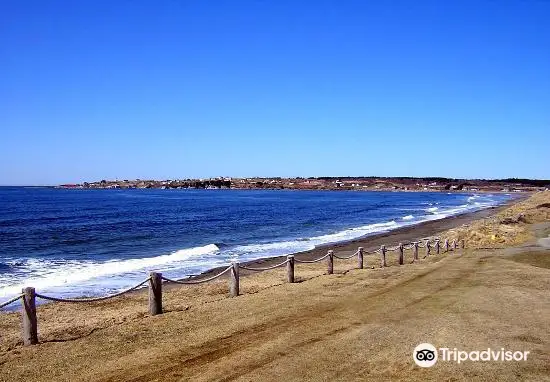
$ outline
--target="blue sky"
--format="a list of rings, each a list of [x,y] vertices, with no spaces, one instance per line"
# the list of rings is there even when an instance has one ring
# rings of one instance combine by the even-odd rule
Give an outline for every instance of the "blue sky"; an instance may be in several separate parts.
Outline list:
[[[518,177],[550,178],[550,1],[377,1],[8,1],[0,1],[0,184],[49,184],[119,178],[176,178],[222,176],[439,176],[481,178]]]

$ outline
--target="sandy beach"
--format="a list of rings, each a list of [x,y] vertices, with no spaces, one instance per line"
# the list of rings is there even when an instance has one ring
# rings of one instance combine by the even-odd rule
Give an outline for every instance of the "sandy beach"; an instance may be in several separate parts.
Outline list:
[[[207,284],[164,288],[164,315],[152,316],[147,315],[147,290],[140,291],[105,302],[85,304],[46,304],[38,307],[40,345],[23,347],[20,341],[20,317],[19,312],[0,314],[0,381],[199,381],[222,380],[258,381],[303,380],[505,380],[550,380],[550,250],[547,244],[550,233],[550,192],[541,192],[509,205],[413,226],[347,243],[329,246],[340,256],[351,255],[361,246],[370,251],[383,244],[391,246],[433,236],[466,241],[466,249],[424,257],[413,263],[411,251],[405,251],[405,265],[399,266],[396,252],[388,253],[388,267],[381,268],[378,254],[365,256],[366,269],[355,269],[358,259],[335,260],[334,275],[326,275],[326,263],[296,264],[296,284],[285,283],[285,269],[242,275],[240,297],[228,298],[228,280],[224,277]],[[419,368],[413,362],[412,349],[423,341],[442,347],[470,349],[503,348],[531,352],[526,362],[440,362],[430,369]],[[295,256],[301,259],[312,259],[324,255],[328,248],[322,247]],[[252,262],[251,265],[270,265],[282,259],[276,258]]]

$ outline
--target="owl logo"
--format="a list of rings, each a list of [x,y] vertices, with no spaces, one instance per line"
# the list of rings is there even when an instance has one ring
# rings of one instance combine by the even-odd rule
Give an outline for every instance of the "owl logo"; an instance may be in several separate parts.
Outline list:
[[[437,361],[438,357],[438,353],[436,348],[431,344],[427,343],[424,343],[417,345],[413,352],[413,359],[416,364],[421,367],[430,367],[434,365]]]

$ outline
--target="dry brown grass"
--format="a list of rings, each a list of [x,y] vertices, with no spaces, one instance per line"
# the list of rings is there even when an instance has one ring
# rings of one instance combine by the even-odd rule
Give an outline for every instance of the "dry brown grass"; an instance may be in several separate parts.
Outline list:
[[[531,197],[508,208],[491,217],[449,230],[442,235],[452,240],[457,239],[464,239],[469,247],[479,248],[511,246],[520,244],[533,239],[533,233],[529,226],[532,224],[550,220],[550,191],[534,193]]]
[[[172,288],[165,293],[165,314],[153,317],[146,315],[146,293],[138,292],[125,299],[89,305],[50,304],[38,307],[42,344],[31,347],[18,346],[19,318],[17,313],[1,315],[0,381],[203,381],[219,380],[260,381],[300,380],[331,381],[399,380],[480,381],[550,380],[550,270],[545,265],[550,255],[549,249],[530,247],[513,251],[469,249],[426,258],[412,265],[410,250],[406,255],[406,265],[398,266],[396,251],[389,254],[389,267],[380,269],[378,256],[366,256],[368,269],[354,269],[356,259],[335,262],[335,275],[324,275],[325,264],[296,264],[297,284],[284,284],[284,270],[269,271],[241,279],[243,296],[227,298],[227,280],[190,288]],[[431,369],[420,369],[412,362],[412,349],[420,342],[469,350],[502,348],[531,351],[527,362],[439,363]],[[540,221],[536,206],[542,196],[538,194],[498,216],[495,221],[524,211],[530,220]],[[532,236],[529,223],[521,223],[527,237]]]

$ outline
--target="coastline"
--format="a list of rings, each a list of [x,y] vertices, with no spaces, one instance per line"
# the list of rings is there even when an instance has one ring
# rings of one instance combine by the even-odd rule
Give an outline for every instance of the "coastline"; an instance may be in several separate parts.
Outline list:
[[[411,251],[405,252],[405,264],[400,266],[395,252],[388,254],[388,267],[379,267],[379,255],[366,255],[366,269],[356,269],[357,257],[334,261],[334,274],[326,275],[326,262],[297,265],[294,283],[287,283],[285,267],[242,276],[239,297],[228,298],[228,278],[224,277],[204,284],[163,288],[163,315],[150,316],[147,312],[147,291],[143,290],[106,301],[82,304],[45,304],[38,307],[39,345],[21,347],[20,312],[0,315],[0,374],[9,381],[83,380],[119,381],[182,380],[280,380],[283,372],[287,380],[388,380],[426,380],[425,371],[414,367],[409,355],[416,345],[423,342],[466,349],[502,347],[531,352],[528,362],[470,364],[472,368],[445,362],[429,371],[434,379],[442,380],[453,374],[459,380],[471,380],[473,369],[483,380],[495,380],[497,375],[513,381],[519,373],[530,380],[543,380],[549,373],[550,335],[546,318],[550,313],[549,248],[537,244],[541,238],[550,237],[550,192],[535,195],[527,201],[517,199],[497,207],[428,222],[331,246],[337,254],[353,253],[360,244],[370,251],[381,243],[389,245],[443,233],[442,238],[449,238],[460,229],[476,231],[482,223],[496,228],[488,234],[498,232],[497,226],[530,231],[533,235],[523,235],[527,240],[511,245],[496,242],[500,247],[487,248],[482,240],[463,249],[420,258],[412,263]],[[296,255],[303,259],[325,254],[326,246]],[[267,265],[282,257],[249,262]]]
[[[283,190],[334,190],[377,191],[448,191],[497,192],[501,191],[508,192],[536,191],[541,190],[550,185],[550,181],[525,179],[461,179],[437,177],[379,177],[375,176],[365,177],[293,177],[289,178],[281,177],[249,177],[245,178],[223,177],[200,179],[144,179],[106,180],[86,182],[74,184],[63,184],[56,187],[70,189],[210,189]]]
[[[359,247],[363,247],[367,252],[378,248],[382,245],[392,246],[396,245],[400,242],[404,244],[417,240],[428,237],[436,236],[440,233],[474,221],[490,217],[511,206],[528,199],[531,194],[522,194],[522,195],[496,206],[486,208],[481,210],[454,215],[445,217],[441,219],[424,221],[416,224],[400,227],[384,232],[371,234],[358,238],[346,241],[335,243],[324,244],[310,250],[298,252],[291,254],[302,260],[312,260],[321,257],[330,249],[343,255],[348,255],[356,251]],[[271,266],[286,260],[286,255],[282,256],[273,256],[242,262],[241,264],[247,266]],[[181,280],[200,280],[214,275],[228,266],[210,268],[198,275],[180,279]],[[250,271],[242,270],[241,273],[244,277],[255,273]]]
[[[528,199],[531,193],[518,196],[499,205],[471,212],[466,212],[438,219],[425,221],[410,225],[399,227],[383,232],[369,234],[365,236],[335,243],[322,244],[312,249],[289,254],[301,260],[310,261],[324,256],[329,249],[340,255],[347,256],[357,251],[358,247],[362,247],[367,251],[378,249],[381,245],[394,246],[400,243],[405,244],[425,238],[436,236],[442,232],[482,219],[490,217],[511,206]],[[268,267],[286,260],[286,255],[268,256],[239,263],[249,267]],[[226,269],[227,265],[210,268],[196,275],[175,279],[179,281],[191,280],[199,281],[213,276]],[[378,267],[378,255],[369,254],[365,253],[365,268],[373,268]],[[147,285],[126,293],[131,296],[140,296],[147,292]],[[246,277],[263,272],[240,269],[240,276]],[[56,306],[63,303],[47,301],[38,301],[36,306]],[[181,285],[170,283],[164,283],[164,289],[169,290],[181,288]],[[18,305],[15,309],[9,307],[0,313],[14,313],[21,308]]]
[[[339,234],[341,229],[347,234],[340,236],[336,234],[333,238],[331,233],[328,239],[343,240],[326,244],[326,238],[323,245],[321,240],[314,249],[312,244],[297,246],[291,245],[284,251],[278,251],[277,255],[259,251],[249,254],[245,252],[243,258],[239,261],[244,265],[262,264],[271,265],[286,260],[286,256],[292,254],[300,258],[310,260],[325,255],[327,249],[333,249],[337,251],[355,251],[358,246],[362,246],[367,250],[372,250],[373,242],[378,249],[382,243],[383,244],[390,246],[396,245],[401,239],[405,243],[411,240],[416,240],[426,236],[431,235],[431,230],[441,226],[440,231],[459,223],[447,223],[458,219],[461,221],[469,221],[479,216],[484,216],[494,209],[494,207],[490,207],[475,211],[470,210],[462,211],[456,215],[449,216],[433,220],[422,221],[422,218],[433,218],[430,213],[424,212],[424,216],[419,215],[420,219],[413,224],[402,221],[394,216],[394,222],[391,218],[385,219],[378,219],[382,226],[387,225],[386,231],[375,233],[377,232],[365,234],[366,231],[353,232],[357,229],[362,228],[360,223],[350,226],[355,228],[351,228],[345,225],[341,228],[336,230]],[[179,277],[173,277],[174,279],[185,280],[190,278],[184,275],[192,273],[191,279],[201,279],[214,275],[218,270],[225,269],[233,259],[226,256],[224,262],[216,261],[219,264],[226,262],[227,265],[205,264],[199,269],[197,269],[193,272],[185,272],[184,268]],[[90,297],[100,297],[114,293],[112,292],[99,292],[101,291],[87,293],[86,288],[80,288],[80,290],[70,296],[56,295],[56,297],[69,297],[73,298]],[[395,243],[387,242],[377,242],[376,239],[387,236],[401,234]],[[524,194],[511,197],[499,206],[505,206],[516,201],[526,198],[528,194]],[[161,267],[158,271],[153,265],[152,268],[142,268],[143,278],[145,278],[147,271],[153,271],[163,272]],[[18,288],[12,288],[14,294],[20,291],[21,287],[33,286],[31,282],[28,284],[23,284]],[[138,281],[126,280],[126,287],[130,287],[133,283],[137,285]],[[41,305],[49,303],[41,300],[37,303]],[[470,219],[464,220],[466,216],[473,216]],[[303,249],[308,247],[313,249],[302,251]],[[405,235],[408,231],[411,235],[409,237]],[[39,291],[41,290],[40,285],[36,285]],[[445,211],[442,211],[443,214],[436,217],[444,216]],[[139,293],[140,289],[132,292]],[[298,235],[298,230],[294,233],[290,233]],[[74,284],[75,288],[78,288],[78,284]],[[461,193],[467,196],[470,193]],[[243,272],[244,276],[249,272]],[[47,294],[47,291],[43,290],[41,291]],[[286,192],[293,192],[293,190],[289,190]],[[357,237],[358,234],[363,236]],[[379,225],[372,223],[372,225]]]

